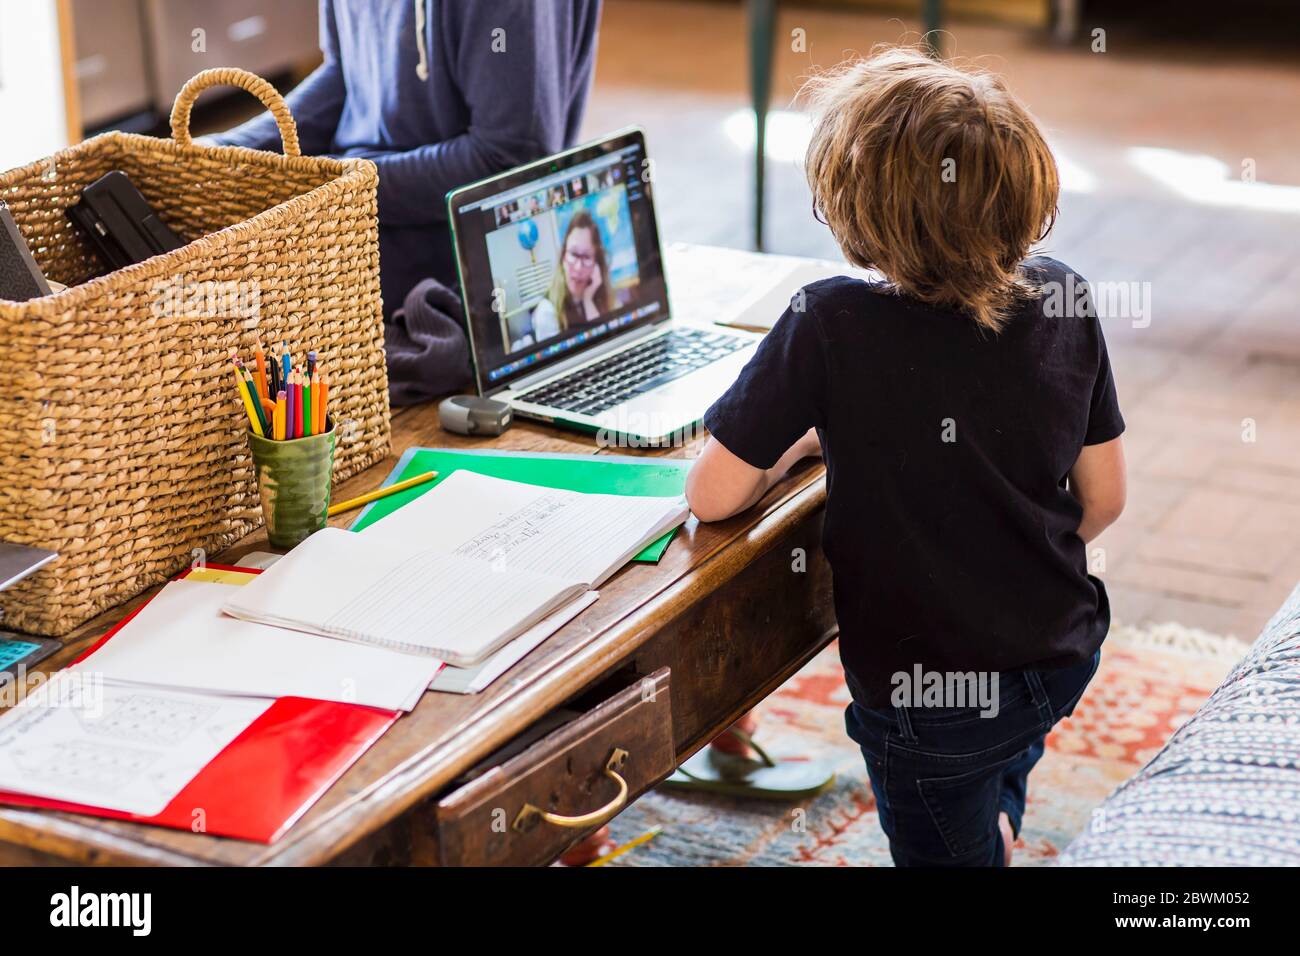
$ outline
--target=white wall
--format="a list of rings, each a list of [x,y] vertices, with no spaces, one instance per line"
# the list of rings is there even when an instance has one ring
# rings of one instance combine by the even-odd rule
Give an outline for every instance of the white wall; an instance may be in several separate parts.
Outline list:
[[[47,155],[67,145],[67,131],[60,43],[56,0],[0,0],[0,171],[7,170]]]

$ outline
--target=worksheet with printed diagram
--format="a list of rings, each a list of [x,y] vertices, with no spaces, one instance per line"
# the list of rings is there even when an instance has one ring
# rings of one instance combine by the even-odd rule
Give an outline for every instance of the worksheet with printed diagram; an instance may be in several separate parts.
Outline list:
[[[271,706],[273,699],[190,693],[116,684],[61,671],[0,718],[0,789],[148,816],[159,814],[200,771]]]

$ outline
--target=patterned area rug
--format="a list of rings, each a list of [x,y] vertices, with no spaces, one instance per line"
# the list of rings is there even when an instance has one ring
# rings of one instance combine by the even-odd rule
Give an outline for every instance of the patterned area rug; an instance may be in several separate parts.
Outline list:
[[[892,866],[860,754],[844,733],[843,712],[848,700],[836,649],[833,644],[760,706],[759,740],[775,757],[786,754],[829,759],[837,768],[837,780],[828,792],[794,805],[664,790],[647,793],[612,823],[613,837],[622,845],[657,825],[663,830],[655,839],[611,861],[608,865],[649,866],[814,865]],[[1111,791],[1145,764],[1210,694],[1248,647],[1241,642],[1173,624],[1139,628],[1114,625],[1104,646],[1101,667],[1071,718],[1061,723],[1048,738],[1045,755],[1031,775],[1024,829],[1016,845],[1012,865],[1048,865],[1089,822],[1091,813]]]

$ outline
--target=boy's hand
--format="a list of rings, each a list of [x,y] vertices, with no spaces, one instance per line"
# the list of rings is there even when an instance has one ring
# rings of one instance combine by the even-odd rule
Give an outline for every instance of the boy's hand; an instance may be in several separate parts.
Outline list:
[[[801,453],[796,457],[792,459],[791,463],[805,457],[823,457],[823,451],[818,433],[815,428],[810,428],[791,449],[790,453],[797,451]]]
[[[811,429],[786,451],[774,466],[765,470],[758,469],[733,454],[711,436],[699,458],[688,474],[686,496],[692,511],[700,521],[719,521],[745,510],[758,501],[798,461],[805,457],[821,455],[821,446],[815,429]]]

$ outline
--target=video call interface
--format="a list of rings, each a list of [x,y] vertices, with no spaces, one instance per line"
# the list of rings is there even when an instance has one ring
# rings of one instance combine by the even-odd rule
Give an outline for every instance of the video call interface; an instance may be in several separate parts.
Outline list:
[[[641,144],[637,143],[486,199],[466,209],[465,224],[480,215],[485,242],[470,242],[467,282],[471,287],[473,333],[484,387],[497,386],[584,345],[660,315],[667,308],[656,229]]]

